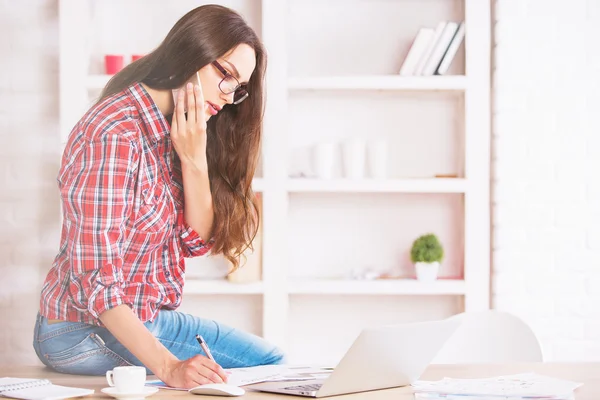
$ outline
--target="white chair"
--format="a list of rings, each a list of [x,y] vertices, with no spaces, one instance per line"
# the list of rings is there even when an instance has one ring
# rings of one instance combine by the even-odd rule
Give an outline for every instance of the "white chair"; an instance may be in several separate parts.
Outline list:
[[[541,347],[535,335],[528,325],[521,319],[509,313],[492,310],[481,311],[483,312],[465,313],[459,314],[451,318],[460,318],[463,322],[438,353],[432,363],[437,364],[467,364],[500,363],[543,362],[543,357]]]

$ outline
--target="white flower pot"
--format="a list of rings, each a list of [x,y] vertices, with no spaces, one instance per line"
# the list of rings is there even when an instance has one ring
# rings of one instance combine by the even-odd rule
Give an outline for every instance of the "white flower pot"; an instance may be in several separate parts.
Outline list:
[[[418,280],[424,282],[431,282],[437,279],[440,263],[438,262],[427,263],[425,262],[415,262],[416,275]]]

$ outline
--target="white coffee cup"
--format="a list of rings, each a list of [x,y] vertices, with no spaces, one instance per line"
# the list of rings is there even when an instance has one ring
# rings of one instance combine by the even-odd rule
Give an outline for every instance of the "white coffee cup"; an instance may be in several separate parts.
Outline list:
[[[373,140],[369,141],[367,149],[368,157],[367,156],[369,170],[371,177],[378,179],[383,179],[387,177],[387,144],[385,140]]]
[[[118,392],[125,393],[139,393],[143,390],[146,380],[146,368],[139,366],[120,366],[106,372],[106,378],[108,383],[111,387],[115,387]]]
[[[365,171],[366,145],[365,141],[359,138],[353,138],[344,142],[342,146],[343,152],[343,158],[344,174],[346,178],[353,179],[361,179],[365,177]]]
[[[331,179],[333,178],[337,147],[335,143],[331,142],[323,142],[315,145],[313,157],[314,172],[319,179]]]

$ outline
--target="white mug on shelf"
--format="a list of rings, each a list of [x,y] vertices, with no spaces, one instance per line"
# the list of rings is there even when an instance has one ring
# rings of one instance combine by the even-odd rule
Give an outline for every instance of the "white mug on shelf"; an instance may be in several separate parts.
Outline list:
[[[377,179],[383,179],[387,177],[387,144],[385,140],[379,139],[369,141],[367,149],[367,160],[369,171],[371,177]]]
[[[336,157],[336,144],[332,142],[322,142],[316,144],[314,147],[313,162],[315,175],[321,179],[333,179],[334,166]]]
[[[144,388],[146,380],[146,371],[145,367],[137,366],[120,366],[106,372],[106,378],[110,387],[115,387],[118,392],[123,393],[140,393]]]
[[[357,138],[353,138],[344,142],[342,146],[343,151],[343,155],[344,177],[351,179],[361,179],[365,177],[365,166],[366,144],[364,140]]]

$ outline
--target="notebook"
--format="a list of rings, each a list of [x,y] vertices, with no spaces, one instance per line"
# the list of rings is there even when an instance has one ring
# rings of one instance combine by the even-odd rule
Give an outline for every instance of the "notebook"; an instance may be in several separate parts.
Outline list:
[[[43,379],[28,379],[4,377],[0,379],[0,396],[5,397],[27,400],[56,400],[93,394],[95,390],[89,389],[77,388],[61,386],[52,384],[49,380]]]

